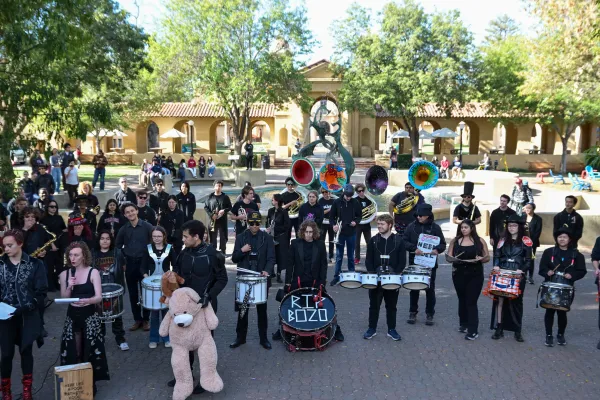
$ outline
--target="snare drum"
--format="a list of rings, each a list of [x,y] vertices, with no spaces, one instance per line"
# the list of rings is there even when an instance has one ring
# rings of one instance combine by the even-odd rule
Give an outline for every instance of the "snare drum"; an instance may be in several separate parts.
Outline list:
[[[238,304],[246,303],[249,305],[263,304],[267,302],[267,277],[255,275],[238,275],[236,278],[236,290],[235,299]]]
[[[488,293],[494,295],[494,296],[505,297],[512,299],[517,298],[521,293],[520,284],[521,278],[521,274],[517,274],[516,272],[509,270],[502,270],[497,272],[492,269],[490,276],[487,289]]]
[[[564,311],[570,311],[570,307],[574,297],[574,287],[570,285],[552,282],[543,282],[540,287],[541,294],[539,304],[542,308],[559,310]]]
[[[431,273],[431,269],[422,267],[416,265],[412,265],[405,268],[402,274],[402,287],[409,290],[425,290],[429,289],[430,285]]]
[[[124,287],[115,283],[106,283],[101,285],[102,287],[102,302],[99,304],[98,309],[99,319],[105,323],[113,322],[116,318],[121,316],[124,312],[124,305],[123,301],[124,297]]]
[[[361,275],[359,272],[345,272],[340,274],[340,286],[351,289],[360,288],[362,284]]]
[[[372,274],[362,274],[361,277],[362,287],[366,289],[373,289],[377,288],[379,280],[379,278],[377,274],[370,273]]]
[[[381,274],[379,277],[379,281],[381,285],[382,288],[386,290],[396,290],[401,288],[402,286],[402,279],[401,275],[393,274]]]
[[[159,299],[162,295],[161,281],[162,275],[152,275],[147,277],[142,280],[142,284],[141,301],[140,303],[143,308],[156,311],[169,308],[166,304],[160,303]]]

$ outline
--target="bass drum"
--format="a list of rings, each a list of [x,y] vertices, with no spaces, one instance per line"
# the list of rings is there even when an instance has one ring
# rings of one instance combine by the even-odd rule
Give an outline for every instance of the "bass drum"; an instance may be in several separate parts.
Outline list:
[[[283,342],[290,352],[324,350],[328,344],[332,342],[337,325],[336,308],[333,299],[326,293],[319,294],[319,290],[315,288],[300,288],[290,292],[282,299],[279,309],[280,328]]]
[[[290,207],[288,210],[289,218],[292,219],[298,218],[299,214],[299,209],[301,205],[307,202],[307,196],[308,192],[303,188],[297,187],[294,191],[299,194],[299,203],[298,205],[294,207]],[[285,188],[281,190],[280,194],[283,194],[287,192],[287,188]]]

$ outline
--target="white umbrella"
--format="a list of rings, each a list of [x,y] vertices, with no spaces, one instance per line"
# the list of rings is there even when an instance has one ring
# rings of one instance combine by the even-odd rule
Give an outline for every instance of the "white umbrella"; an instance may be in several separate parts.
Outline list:
[[[419,139],[434,139],[434,138],[431,133],[428,132],[422,129],[422,130],[419,131]]]
[[[110,136],[110,132],[112,132],[107,130],[107,129],[102,128],[96,131],[92,131],[87,133],[87,137],[99,137],[101,138],[106,136]]]
[[[116,129],[111,131],[105,136],[112,137],[127,137],[128,135],[123,132],[119,130]]]
[[[401,138],[409,138],[409,132],[401,129],[399,131],[393,132],[391,137],[392,139]]]
[[[454,138],[459,136],[459,134],[455,132],[448,128],[444,128],[437,130],[432,133],[432,136],[438,138]]]
[[[178,130],[174,128],[168,131],[160,136],[162,138],[185,138],[187,135]]]

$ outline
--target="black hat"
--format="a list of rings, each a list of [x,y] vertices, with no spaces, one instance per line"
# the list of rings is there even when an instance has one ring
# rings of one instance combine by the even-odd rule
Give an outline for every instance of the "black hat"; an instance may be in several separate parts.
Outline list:
[[[573,239],[573,233],[571,229],[570,229],[566,226],[562,226],[554,232],[553,231],[553,235],[556,242],[557,239],[559,235],[560,236],[562,234],[567,234],[572,241]]]
[[[520,216],[517,214],[512,214],[507,218],[505,222],[508,224],[509,223],[513,223],[524,224],[526,223],[526,219],[525,218]]]
[[[89,199],[87,195],[79,194],[81,195],[76,196],[75,201],[77,203],[81,201],[89,202]]]
[[[351,183],[350,185],[349,183],[345,185],[344,184],[343,190],[343,194],[347,196],[353,196],[354,194],[354,188]]]
[[[425,216],[432,217],[433,215],[432,208],[433,207],[429,204],[422,203],[424,204],[419,204],[416,209],[415,214],[417,216]]]
[[[247,223],[256,222],[260,223],[261,221],[261,214],[257,211],[252,211],[247,217]]]
[[[461,197],[470,196],[473,198],[476,197],[473,195],[474,187],[474,183],[468,181],[464,183],[463,194],[461,194]]]

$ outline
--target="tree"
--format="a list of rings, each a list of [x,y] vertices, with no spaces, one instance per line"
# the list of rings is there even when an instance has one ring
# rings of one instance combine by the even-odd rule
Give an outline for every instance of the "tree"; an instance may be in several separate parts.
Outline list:
[[[84,138],[89,128],[83,117],[95,112],[104,113],[102,109],[86,108],[82,96],[91,90],[125,90],[124,82],[133,78],[145,67],[146,35],[139,29],[128,22],[128,14],[118,8],[115,0],[33,0],[25,2],[17,0],[4,0],[0,9],[0,154],[9,154],[10,148],[17,139],[21,140],[27,132],[41,131],[50,137],[60,132],[68,137]],[[0,162],[0,191],[5,195],[12,195],[14,172],[8,157],[1,157]]]
[[[418,155],[418,131],[417,116],[422,113],[427,103],[434,103],[448,115],[455,108],[460,106],[474,94],[474,73],[477,67],[471,35],[460,20],[458,12],[427,14],[414,0],[407,0],[400,4],[390,3],[383,8],[379,30],[372,32],[364,26],[369,20],[354,12],[346,20],[337,22],[340,27],[336,32],[336,51],[334,60],[337,64],[336,73],[343,77],[343,84],[339,94],[340,108],[373,114],[374,105],[380,110],[401,118],[410,136],[413,157]],[[353,31],[357,26],[361,28],[351,41]]]
[[[305,105],[309,85],[299,70],[298,57],[308,53],[312,42],[304,8],[292,8],[286,0],[171,0],[166,4],[167,11],[161,24],[162,29],[156,37],[157,46],[162,50],[160,58],[155,59],[154,69],[169,70],[169,79],[161,83],[166,86],[179,85],[186,100],[197,96],[220,105],[232,124],[233,140],[236,154],[240,154],[243,145],[251,136],[250,110],[253,105],[260,103],[270,103],[279,106],[292,101]]]
[[[485,38],[485,43],[492,43],[506,40],[510,37],[518,34],[520,30],[515,20],[508,15],[504,14],[491,21],[489,26],[486,30],[487,34]]]

